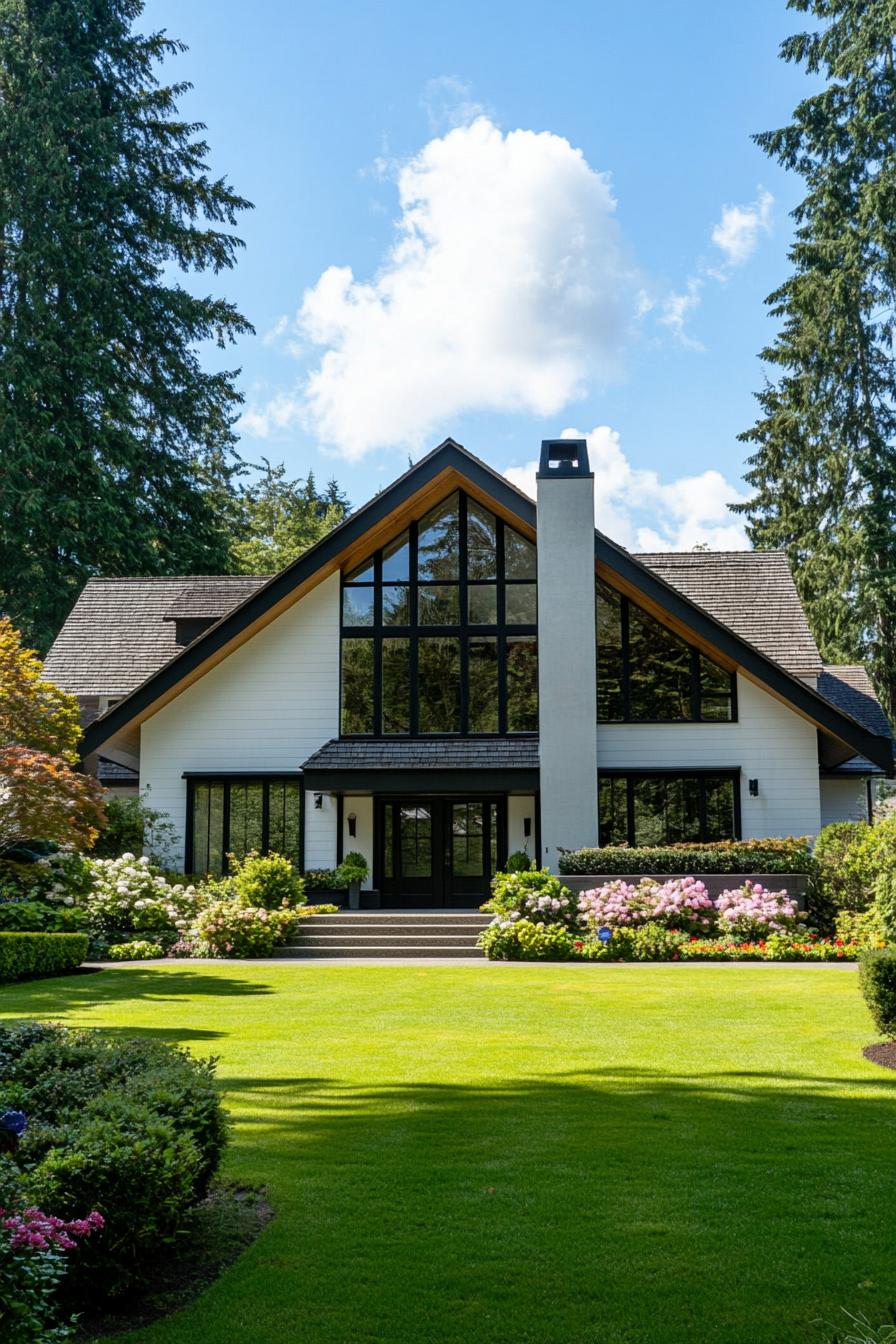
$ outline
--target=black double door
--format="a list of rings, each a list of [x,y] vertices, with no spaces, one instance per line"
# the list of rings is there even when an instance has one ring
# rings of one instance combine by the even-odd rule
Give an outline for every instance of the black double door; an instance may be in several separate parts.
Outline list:
[[[457,798],[390,798],[377,800],[377,846],[375,876],[383,907],[402,908],[474,908],[489,896],[490,882],[506,847],[506,803],[504,799]]]

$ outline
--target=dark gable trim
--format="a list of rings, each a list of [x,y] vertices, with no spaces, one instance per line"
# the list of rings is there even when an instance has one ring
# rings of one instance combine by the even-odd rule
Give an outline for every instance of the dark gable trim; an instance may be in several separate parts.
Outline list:
[[[376,769],[354,768],[332,769],[311,767],[304,770],[305,789],[310,792],[351,792],[432,794],[529,793],[538,793],[540,772],[536,769],[492,769],[484,768],[452,770],[448,769]]]
[[[453,440],[449,438],[378,495],[229,613],[144,683],[87,728],[81,747],[82,759],[97,751],[106,741],[207,660],[273,606],[408,501],[445,471],[453,469],[525,525],[536,529],[536,503]],[[595,533],[595,554],[633,588],[665,609],[811,719],[892,776],[895,770],[890,739],[876,736],[719,623],[608,538]]]

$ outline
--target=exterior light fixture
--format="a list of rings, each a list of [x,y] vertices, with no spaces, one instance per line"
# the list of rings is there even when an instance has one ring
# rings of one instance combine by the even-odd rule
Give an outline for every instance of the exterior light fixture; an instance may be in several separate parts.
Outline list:
[[[758,779],[754,778],[748,781],[749,795],[752,797],[758,797],[759,793],[759,783]]]
[[[322,810],[323,806],[323,793],[316,793],[314,796],[314,806],[316,810]]]
[[[349,837],[356,838],[356,828],[357,818],[355,813],[350,813],[347,817]]]
[[[523,831],[525,838],[530,838],[532,831],[532,818],[527,816],[523,820]]]

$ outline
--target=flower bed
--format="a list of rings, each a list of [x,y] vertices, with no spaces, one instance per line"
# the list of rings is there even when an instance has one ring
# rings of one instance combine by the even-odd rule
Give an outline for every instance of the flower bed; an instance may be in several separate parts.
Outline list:
[[[546,870],[496,875],[492,898],[483,908],[496,916],[478,942],[489,958],[507,960],[705,960],[832,961],[855,957],[862,945],[856,937],[824,939],[805,925],[795,902],[785,890],[771,891],[750,879],[712,899],[704,883],[692,876],[661,881],[644,877],[637,884],[616,880],[576,896]]]

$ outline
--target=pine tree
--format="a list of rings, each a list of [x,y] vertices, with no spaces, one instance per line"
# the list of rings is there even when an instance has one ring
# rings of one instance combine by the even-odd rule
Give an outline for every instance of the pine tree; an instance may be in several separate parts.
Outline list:
[[[272,466],[268,459],[262,459],[261,475],[240,489],[236,503],[236,517],[230,551],[229,572],[253,574],[272,574],[283,568],[345,518],[349,510],[348,501],[335,480],[330,481],[322,493],[318,492],[313,472],[304,479],[287,480],[285,465]]]
[[[807,194],[794,212],[795,234],[789,255],[793,274],[766,301],[781,325],[776,341],[761,353],[776,375],[758,395],[762,416],[741,439],[755,446],[747,476],[755,495],[738,509],[748,515],[748,535],[759,549],[785,548],[822,654],[827,660],[863,660],[870,665],[881,699],[896,722],[896,370],[893,342],[896,331],[896,76],[894,70],[896,0],[789,0],[788,7],[815,17],[818,27],[785,40],[780,54],[826,84],[796,107],[791,125],[755,137],[764,151],[804,179]]]
[[[36,645],[47,647],[87,576],[216,571],[226,567],[228,541],[209,481],[227,482],[233,466],[234,420],[239,400],[232,371],[204,371],[197,352],[198,343],[215,340],[220,348],[252,327],[229,301],[188,291],[175,274],[231,268],[241,243],[231,232],[239,212],[249,206],[222,180],[209,177],[202,124],[180,120],[176,104],[189,85],[163,85],[156,76],[159,63],[183,48],[163,34],[136,31],[144,0],[0,0],[0,604]]]

